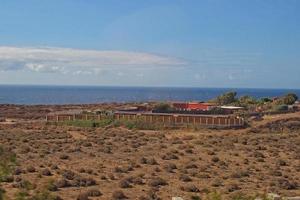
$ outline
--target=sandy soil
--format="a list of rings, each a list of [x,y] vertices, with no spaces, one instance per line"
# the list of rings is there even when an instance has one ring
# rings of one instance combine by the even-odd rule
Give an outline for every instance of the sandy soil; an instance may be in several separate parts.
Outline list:
[[[11,180],[3,184],[8,196],[14,199],[15,194],[23,188],[28,180],[33,186],[28,190],[33,193],[52,184],[57,187],[50,192],[57,195],[64,199],[85,199],[84,195],[90,196],[89,199],[121,199],[122,194],[129,199],[170,199],[174,196],[179,196],[185,199],[190,199],[194,196],[205,197],[209,192],[217,191],[224,194],[226,199],[238,193],[252,194],[270,192],[274,192],[288,196],[300,196],[300,113],[272,117],[259,122],[254,122],[248,129],[234,130],[201,130],[197,131],[189,130],[148,131],[128,130],[124,128],[86,128],[50,126],[41,121],[18,121],[13,124],[0,124],[0,144],[9,148],[17,154],[18,165]]]

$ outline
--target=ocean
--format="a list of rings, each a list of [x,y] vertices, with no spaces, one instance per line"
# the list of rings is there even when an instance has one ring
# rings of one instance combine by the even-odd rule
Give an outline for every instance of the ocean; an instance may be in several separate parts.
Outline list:
[[[134,102],[157,101],[205,101],[213,98],[227,91],[236,91],[239,96],[244,95],[249,95],[257,98],[266,97],[274,97],[283,95],[290,92],[296,93],[300,98],[300,89],[254,89],[232,88],[190,88],[168,87],[123,87],[89,86],[29,86],[7,85],[0,85],[0,104],[23,104],[27,105],[46,104],[85,104],[92,103],[115,102]]]

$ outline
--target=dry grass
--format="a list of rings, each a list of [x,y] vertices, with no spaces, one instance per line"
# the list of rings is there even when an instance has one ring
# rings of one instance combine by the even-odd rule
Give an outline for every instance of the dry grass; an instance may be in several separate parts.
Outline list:
[[[255,133],[248,130],[233,130],[219,131],[213,130],[189,131],[144,131],[128,130],[124,128],[89,128],[54,126],[46,126],[42,123],[21,124],[0,126],[0,142],[17,153],[18,165],[13,174],[3,185],[9,197],[14,198],[18,191],[25,188],[31,195],[46,188],[50,194],[59,196],[64,199],[169,199],[173,196],[180,196],[186,199],[194,199],[206,197],[213,191],[218,191],[228,198],[239,193],[253,195],[257,193],[274,192],[291,196],[300,194],[300,131],[292,125],[298,123],[287,123],[284,132],[278,131],[269,132],[267,126],[259,125]]]

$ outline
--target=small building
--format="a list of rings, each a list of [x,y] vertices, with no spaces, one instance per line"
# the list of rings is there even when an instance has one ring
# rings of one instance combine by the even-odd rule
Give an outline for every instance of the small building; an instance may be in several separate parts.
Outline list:
[[[241,111],[245,109],[244,107],[232,106],[220,106],[221,109],[226,110],[224,111],[228,114],[232,114],[236,112]]]
[[[212,103],[198,102],[175,102],[174,101],[173,106],[176,110],[185,111],[208,111],[215,107],[216,107],[216,105]]]
[[[300,110],[300,106],[299,102],[296,101],[293,105],[288,105],[288,110],[291,111],[299,111]]]

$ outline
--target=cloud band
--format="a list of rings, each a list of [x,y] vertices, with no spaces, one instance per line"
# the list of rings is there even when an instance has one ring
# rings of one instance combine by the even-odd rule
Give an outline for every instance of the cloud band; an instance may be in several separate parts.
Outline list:
[[[128,68],[133,69],[143,69],[169,67],[178,67],[186,65],[186,61],[180,59],[164,56],[148,53],[138,52],[116,51],[83,50],[81,49],[42,47],[44,48],[24,47],[14,47],[0,46],[0,71],[17,70],[23,70],[36,72],[53,73],[69,73],[80,74],[78,73],[88,74],[97,73],[103,70],[123,70]]]

